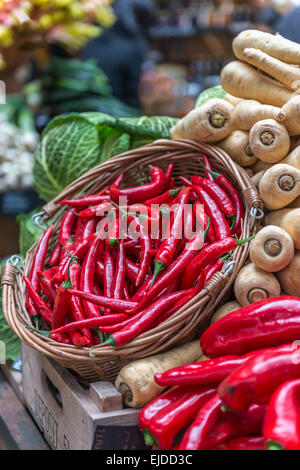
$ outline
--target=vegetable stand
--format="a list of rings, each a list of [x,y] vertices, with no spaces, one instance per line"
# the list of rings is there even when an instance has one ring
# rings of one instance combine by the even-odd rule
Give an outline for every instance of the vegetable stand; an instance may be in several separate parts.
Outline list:
[[[121,367],[132,360],[168,350],[173,346],[189,341],[197,336],[197,332],[202,328],[215,307],[225,295],[248,254],[248,243],[237,247],[233,254],[234,266],[233,272],[229,276],[224,272],[217,273],[203,290],[191,300],[187,308],[183,307],[164,323],[134,339],[127,345],[116,349],[112,346],[93,349],[94,357],[90,357],[89,348],[76,348],[55,341],[27,328],[27,326],[34,326],[29,319],[24,305],[24,283],[20,274],[16,273],[16,281],[13,288],[14,273],[10,266],[6,265],[6,271],[2,278],[6,320],[24,342],[56,360],[65,367],[69,367],[88,380],[97,379],[114,380]],[[236,166],[224,152],[213,147],[188,141],[165,141],[161,140],[137,150],[113,158],[85,174],[56,198],[44,207],[44,211],[51,217],[61,206],[57,202],[68,199],[75,193],[77,198],[92,194],[116,180],[122,170],[126,169],[126,182],[129,186],[144,175],[143,173],[149,164],[159,164],[165,169],[169,163],[175,161],[174,176],[182,174],[203,174],[203,167],[201,161],[201,152],[208,152],[217,169],[229,176],[242,192],[246,211],[241,234],[242,239],[246,239],[258,230],[259,220],[254,218],[249,211],[261,208],[261,202],[247,174]],[[25,263],[25,276],[30,271],[36,244],[28,253]],[[56,220],[53,227],[53,234],[57,233],[64,212]],[[13,304],[7,300],[14,298]],[[156,289],[156,282],[152,288]],[[111,362],[118,357],[117,361]]]

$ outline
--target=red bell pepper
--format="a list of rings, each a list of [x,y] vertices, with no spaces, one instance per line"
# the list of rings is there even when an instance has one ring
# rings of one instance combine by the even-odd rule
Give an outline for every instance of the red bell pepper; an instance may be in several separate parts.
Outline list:
[[[251,350],[274,346],[287,343],[296,340],[300,337],[300,298],[289,296],[282,296],[262,300],[239,309],[227,315],[211,325],[203,333],[200,340],[200,344],[204,354],[209,357],[215,357],[230,354],[243,354]]]
[[[218,388],[218,394],[222,401],[230,410],[239,412],[247,410],[251,403],[263,404],[268,403],[272,394],[280,384],[281,385],[284,381],[300,377],[300,346],[294,345],[294,350],[290,351],[282,352],[280,348],[273,348],[266,352],[257,353],[244,364],[230,374],[221,383]]]
[[[271,397],[266,413],[263,426],[263,434],[267,442],[267,450],[300,450],[300,378],[294,380],[290,380],[283,383],[277,388]]]

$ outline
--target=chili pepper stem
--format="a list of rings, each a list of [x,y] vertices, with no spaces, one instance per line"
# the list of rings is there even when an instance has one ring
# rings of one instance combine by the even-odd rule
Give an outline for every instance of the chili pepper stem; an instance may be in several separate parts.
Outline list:
[[[284,450],[283,446],[278,443],[274,441],[267,441],[267,450]]]
[[[243,240],[241,240],[237,239],[237,237],[233,237],[236,238],[237,243],[238,246],[242,245],[250,241],[254,238],[255,238],[255,235],[253,235]]]
[[[118,245],[119,243],[119,239],[115,238],[110,238],[109,241],[109,245],[112,247],[114,247]]]
[[[35,314],[31,316],[31,320],[32,320],[34,324],[36,329],[38,328],[38,324],[40,317],[40,315],[39,314]]]
[[[116,346],[116,342],[113,336],[111,336],[107,339],[105,339],[107,340],[100,345],[102,346],[108,346],[106,345]]]
[[[236,220],[236,214],[232,214],[234,215],[230,216],[230,218],[229,218],[232,222],[230,226],[230,230],[232,230],[235,224]]]
[[[148,430],[144,430],[143,432],[144,438],[146,445],[151,446],[155,444],[156,445],[158,445],[157,441],[154,437]]]
[[[154,270],[152,282],[150,287],[152,287],[158,274],[166,268],[166,264],[159,260],[156,260],[154,264]]]
[[[40,334],[48,338],[51,338],[50,332],[43,330],[39,330],[38,328],[34,328],[30,326],[27,325],[25,326],[26,328],[39,333]]]
[[[218,177],[219,173],[215,172],[214,172],[208,168],[202,163],[200,161],[200,163],[213,178],[216,179]]]

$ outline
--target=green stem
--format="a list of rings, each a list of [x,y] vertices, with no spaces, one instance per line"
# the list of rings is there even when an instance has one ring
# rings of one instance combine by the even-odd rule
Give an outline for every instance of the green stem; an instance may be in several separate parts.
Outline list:
[[[232,214],[234,215],[230,216],[230,220],[232,221],[230,228],[230,230],[232,230],[235,224],[236,218],[236,214]]]
[[[31,327],[31,326],[26,325],[25,327],[28,329],[29,329],[38,333],[48,338],[51,338],[50,333],[50,332]]]
[[[214,172],[206,167],[202,162],[200,162],[201,166],[203,166],[210,175],[215,179],[219,176],[219,173],[215,172]]]
[[[144,439],[147,446],[153,446],[154,444],[157,445],[157,442],[153,435],[147,430],[143,430]]]
[[[250,241],[254,238],[255,238],[255,235],[253,235],[243,240],[236,239],[237,243],[238,246],[242,245]]]
[[[270,440],[268,441],[267,442],[267,450],[284,450],[284,447],[279,443],[275,441]]]
[[[152,287],[155,281],[158,274],[166,268],[166,264],[159,260],[156,260],[154,264],[154,270],[152,282],[150,287]]]

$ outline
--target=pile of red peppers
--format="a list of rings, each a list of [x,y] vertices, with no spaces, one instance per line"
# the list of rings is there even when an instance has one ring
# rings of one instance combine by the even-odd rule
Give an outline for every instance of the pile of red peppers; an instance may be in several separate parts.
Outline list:
[[[162,374],[156,374],[155,379],[158,384],[169,388],[146,406],[139,414],[139,425],[144,434],[146,443],[156,446],[160,449],[203,450],[300,450],[300,344],[298,340],[300,333],[300,298],[285,296],[263,300],[239,309],[214,322],[201,336],[200,343],[203,353],[210,359],[174,368]]]
[[[92,356],[94,347],[112,346],[116,347],[124,345],[142,333],[160,324],[195,296],[216,272],[222,268],[225,260],[238,245],[247,241],[238,239],[241,233],[241,221],[244,215],[244,206],[238,191],[228,179],[213,171],[208,159],[204,154],[205,177],[194,175],[191,180],[181,177],[183,185],[175,186],[175,179],[172,175],[174,163],[170,164],[165,172],[156,166],[150,168],[148,183],[129,188],[122,188],[123,174],[111,185],[96,194],[81,198],[60,201],[67,208],[61,221],[57,244],[53,247],[50,242],[53,230],[52,224],[44,233],[37,247],[29,276],[24,278],[26,285],[26,307],[38,331],[60,343],[89,348]],[[40,328],[46,322],[48,330]],[[44,323],[38,322],[42,318]]]

